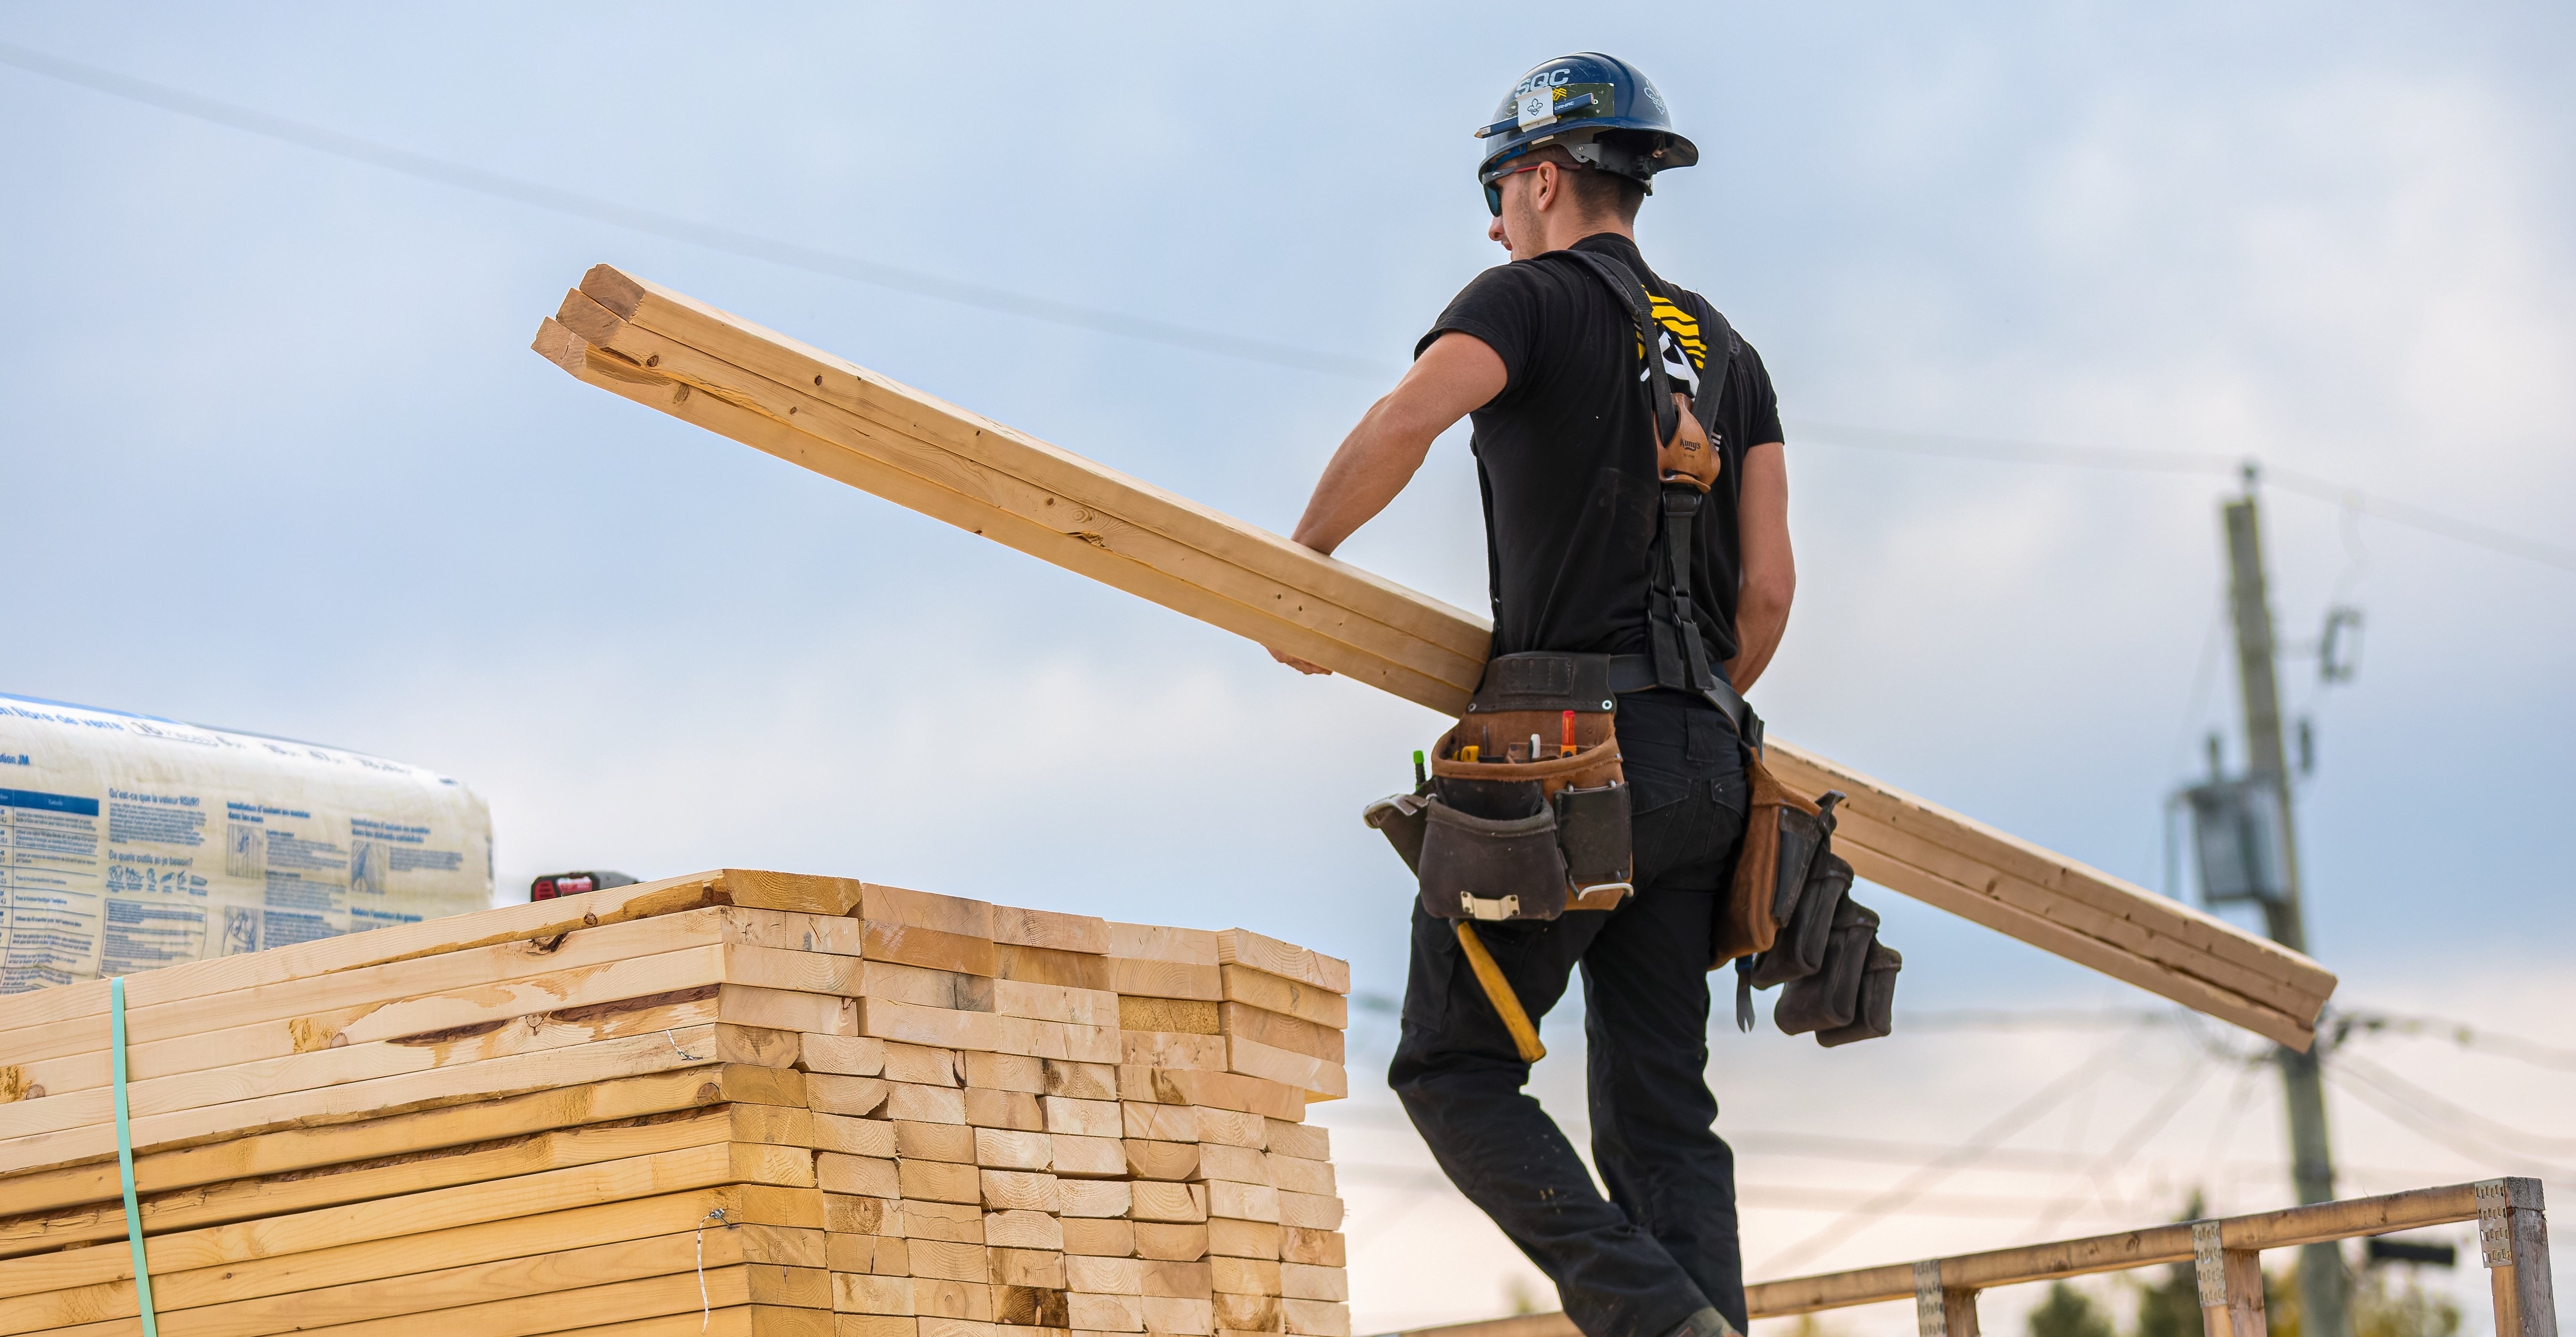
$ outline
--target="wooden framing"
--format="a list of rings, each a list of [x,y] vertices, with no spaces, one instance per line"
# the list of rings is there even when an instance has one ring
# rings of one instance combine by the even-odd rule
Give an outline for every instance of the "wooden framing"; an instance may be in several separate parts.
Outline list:
[[[1485,661],[1490,630],[1483,620],[679,294],[599,265],[540,327],[534,349],[580,380],[1448,715],[1464,706]],[[1865,878],[2303,1051],[2336,978],[2311,960],[2180,904],[1901,792],[1783,742],[1770,748],[1783,780],[1809,793],[1846,792],[1837,844]],[[1295,971],[1255,957],[1244,962],[1295,979]]]
[[[2258,1337],[2263,1330],[2261,1251],[2475,1220],[2496,1294],[2496,1337],[2557,1337],[2541,1184],[2537,1179],[2507,1178],[2324,1203],[2209,1221],[2166,1225],[2115,1234],[1748,1285],[1746,1291],[1750,1319],[1778,1318],[1889,1301],[1915,1299],[1920,1337],[1976,1337],[1976,1293],[1991,1288],[2174,1263],[2198,1263],[2206,1337]],[[1410,1330],[1388,1337],[1580,1337],[1562,1312]]]

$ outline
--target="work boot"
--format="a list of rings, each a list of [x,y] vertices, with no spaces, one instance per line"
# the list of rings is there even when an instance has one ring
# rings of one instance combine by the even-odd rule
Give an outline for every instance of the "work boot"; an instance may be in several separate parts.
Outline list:
[[[1715,1307],[1703,1307],[1668,1332],[1663,1337],[1743,1337]]]

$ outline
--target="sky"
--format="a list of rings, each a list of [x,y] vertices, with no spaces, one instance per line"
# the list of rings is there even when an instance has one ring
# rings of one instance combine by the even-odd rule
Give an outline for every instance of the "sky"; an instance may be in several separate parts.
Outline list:
[[[2121,876],[2163,889],[2166,796],[2200,774],[2210,731],[2243,763],[2222,616],[2224,470],[2093,467],[2153,451],[2262,462],[2342,491],[2260,489],[2290,710],[2314,720],[2317,765],[2297,793],[2311,940],[2348,1014],[2455,1019],[2476,1043],[2365,1034],[2329,1095],[2350,1192],[2576,1166],[2576,1061],[2487,1039],[2565,1035],[2576,842],[2560,755],[2576,732],[2576,571],[2381,518],[2402,505],[2565,551],[2576,487],[2576,19],[2553,5],[1713,6],[1622,13],[1323,3],[1289,7],[793,6],[168,6],[0,4],[0,483],[13,561],[1,690],[370,750],[459,776],[492,805],[501,900],[554,868],[781,867],[1133,920],[1255,928],[1349,958],[1356,981],[1351,1100],[1327,1106],[1351,1203],[1359,1331],[1488,1316],[1544,1288],[1438,1176],[1383,1087],[1409,891],[1400,863],[1356,819],[1442,724],[1350,681],[1297,678],[1249,644],[569,380],[526,345],[585,267],[605,260],[1273,530],[1289,529],[1321,464],[1452,293],[1490,263],[1469,135],[1524,69],[1566,49],[1612,50],[1651,73],[1704,158],[1661,182],[1638,231],[1657,270],[1708,295],[1763,354],[1782,398],[1801,581],[1790,634],[1753,698],[1781,737]],[[2277,1092],[2244,1036],[1879,888],[1862,890],[1906,956],[1896,1038],[1828,1053],[1767,1031],[1712,1033],[1712,1080],[1744,1162],[1747,1251],[1757,1276],[1884,1262],[2169,1219],[2196,1187],[2231,1212],[2287,1201]],[[471,190],[29,71],[48,56],[443,163],[771,243],[758,257]],[[1461,606],[1483,604],[1475,483],[1462,429],[1342,556]],[[964,284],[1322,354],[1282,366],[945,299]],[[1581,1138],[1579,1013],[1552,1015],[1536,1089]],[[2367,618],[2358,676],[2328,688],[2304,646],[2336,603]],[[2422,1112],[2470,1088],[2494,1130]],[[1852,1336],[1906,1330],[1885,1308],[1830,1319]],[[2427,1278],[2484,1314],[2475,1267]],[[2003,1133],[1988,1127],[2064,1078],[2066,1095]],[[1962,1168],[1922,1169],[1985,1130],[1993,1148]],[[2003,1292],[1986,1313],[2000,1333],[2031,1298]],[[1849,1211],[1923,1176],[1899,1211]]]

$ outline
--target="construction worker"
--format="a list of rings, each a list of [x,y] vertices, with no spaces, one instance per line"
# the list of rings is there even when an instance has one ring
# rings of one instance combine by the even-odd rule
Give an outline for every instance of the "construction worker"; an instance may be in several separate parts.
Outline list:
[[[1656,276],[1635,243],[1632,224],[1657,172],[1698,160],[1643,73],[1614,57],[1584,52],[1544,63],[1523,76],[1484,131],[1479,178],[1507,263],[1475,277],[1417,344],[1412,368],[1366,413],[1329,461],[1293,539],[1328,554],[1408,484],[1439,434],[1470,414],[1487,530],[1495,656],[1533,650],[1607,656],[1623,670],[1614,720],[1631,799],[1635,891],[1614,911],[1476,926],[1528,1013],[1544,1016],[1579,965],[1584,985],[1593,1158],[1609,1196],[1597,1192],[1572,1144],[1523,1088],[1530,1069],[1462,960],[1461,938],[1417,905],[1400,1039],[1389,1080],[1443,1170],[1558,1287],[1565,1312],[1588,1337],[1714,1337],[1746,1326],[1731,1150],[1712,1129],[1717,1109],[1705,1079],[1713,918],[1746,818],[1744,751],[1760,727],[1741,703],[1782,638],[1794,587],[1780,418],[1764,365],[1705,300]],[[1662,422],[1643,387],[1656,357],[1678,402],[1704,426],[1719,468],[1697,516],[1673,519],[1671,474],[1658,478]],[[1679,632],[1701,678],[1655,642]],[[1630,301],[1602,275],[1625,272],[1645,295]],[[1651,310],[1657,348],[1643,348],[1638,326]]]

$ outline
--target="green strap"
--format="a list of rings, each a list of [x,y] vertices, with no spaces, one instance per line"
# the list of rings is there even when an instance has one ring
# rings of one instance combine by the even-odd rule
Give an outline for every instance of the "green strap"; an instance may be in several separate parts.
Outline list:
[[[157,1337],[157,1323],[137,1198],[129,1110],[124,977],[111,979],[111,1050],[114,1117],[124,1209],[143,1337]]]

